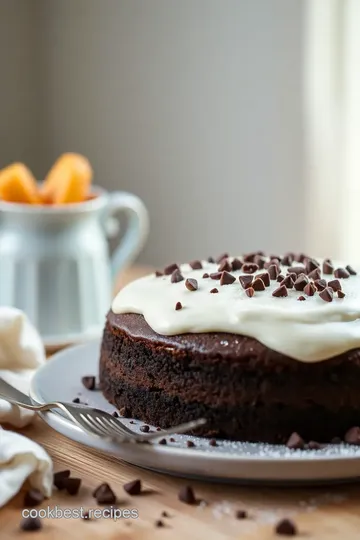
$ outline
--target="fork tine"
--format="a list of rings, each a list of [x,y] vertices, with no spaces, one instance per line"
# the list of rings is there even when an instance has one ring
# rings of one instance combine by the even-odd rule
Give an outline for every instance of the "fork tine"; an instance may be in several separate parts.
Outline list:
[[[118,440],[120,442],[132,442],[136,441],[141,442],[154,440],[164,436],[179,433],[183,433],[205,424],[206,420],[202,418],[188,422],[154,433],[142,435],[130,429],[117,418],[104,411],[97,409],[89,409],[85,407],[79,407],[72,404],[62,403],[61,407],[71,414],[73,418],[82,428],[98,436],[103,436]]]
[[[150,440],[166,436],[167,435],[180,434],[196,428],[202,425],[206,424],[206,419],[202,418],[196,420],[181,424],[165,430],[155,433],[146,436],[146,440]]]
[[[113,423],[122,431],[128,436],[134,437],[134,435],[137,435],[136,432],[135,432],[127,427],[121,420],[121,418],[119,418],[111,417],[111,423]]]
[[[92,419],[96,424],[101,426],[101,428],[106,434],[110,436],[114,436],[115,434],[115,428],[110,425],[108,419],[105,417],[96,416]],[[124,433],[120,430],[116,430],[116,434],[121,436],[124,437]]]
[[[135,433],[128,432],[122,429],[122,425],[118,425],[120,424],[114,420],[106,418],[106,420],[104,417],[104,421],[111,430],[116,432],[118,434],[127,437],[134,437]]]
[[[94,423],[92,418],[91,415],[84,415],[81,411],[76,417],[77,421],[87,430],[99,436],[103,436],[104,434],[102,430]]]
[[[98,416],[95,416],[95,417],[89,414],[88,416],[88,420],[90,424],[94,427],[94,429],[98,431],[102,434],[106,436],[109,436],[109,431],[103,424]]]

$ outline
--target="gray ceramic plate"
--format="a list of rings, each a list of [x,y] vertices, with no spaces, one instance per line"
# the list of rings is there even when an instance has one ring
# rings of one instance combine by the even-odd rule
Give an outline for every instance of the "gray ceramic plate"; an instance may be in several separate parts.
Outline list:
[[[215,481],[250,483],[316,483],[350,481],[360,479],[360,448],[346,445],[330,445],[320,451],[290,450],[283,446],[225,441],[219,441],[218,447],[210,447],[207,439],[178,435],[174,436],[175,442],[168,441],[168,445],[148,445],[118,444],[106,442],[85,433],[70,421],[56,412],[42,414],[44,420],[54,429],[71,439],[138,466],[174,475],[194,477]],[[81,383],[81,377],[85,375],[94,375],[98,373],[98,365],[100,340],[91,342],[66,349],[56,354],[43,366],[38,370],[33,379],[30,394],[34,401],[45,402],[57,400],[70,402],[77,396],[92,406],[112,412],[114,408],[104,398],[100,392],[86,390]],[[130,419],[123,419],[128,426],[137,431],[142,423],[129,424]],[[192,448],[186,448],[187,439],[193,440],[196,446]]]

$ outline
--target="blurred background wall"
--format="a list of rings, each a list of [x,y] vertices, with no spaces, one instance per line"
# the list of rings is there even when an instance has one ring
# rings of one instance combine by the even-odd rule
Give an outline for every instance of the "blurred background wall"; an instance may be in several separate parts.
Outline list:
[[[6,0],[1,2],[0,37],[0,55],[4,79],[0,91],[1,167],[12,160],[25,160],[41,178],[58,154],[68,150],[82,152],[90,158],[95,170],[96,182],[108,188],[132,191],[141,197],[149,209],[151,220],[151,236],[141,258],[143,262],[156,264],[205,256],[227,250],[235,252],[257,249],[280,251],[304,248],[304,194],[302,102],[303,2],[296,0]]]
[[[12,161],[23,161],[27,163],[37,171],[41,169],[45,157],[43,143],[44,139],[43,112],[43,101],[40,97],[43,84],[43,74],[41,68],[41,36],[38,31],[38,23],[41,6],[41,2],[37,0],[0,0],[0,153],[0,166],[2,167]]]

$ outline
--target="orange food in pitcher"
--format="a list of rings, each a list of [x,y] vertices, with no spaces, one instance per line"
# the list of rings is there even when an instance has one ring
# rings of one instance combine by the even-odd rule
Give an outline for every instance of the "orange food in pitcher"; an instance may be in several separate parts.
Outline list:
[[[35,204],[41,204],[42,202],[35,179],[29,169],[23,163],[14,163],[0,171],[0,199],[9,202]]]
[[[88,198],[93,172],[89,162],[83,155],[72,153],[66,153],[59,157],[49,172],[40,191],[41,197],[44,203],[57,204],[61,204],[81,202]]]
[[[43,184],[38,186],[34,177],[29,169],[23,163],[14,163],[5,168],[0,171],[0,200],[17,203],[33,204],[56,205],[71,203],[78,203],[90,200],[96,196],[91,193],[90,189],[93,173],[92,168],[87,158],[79,154],[73,153],[65,153],[57,159],[47,175]]]

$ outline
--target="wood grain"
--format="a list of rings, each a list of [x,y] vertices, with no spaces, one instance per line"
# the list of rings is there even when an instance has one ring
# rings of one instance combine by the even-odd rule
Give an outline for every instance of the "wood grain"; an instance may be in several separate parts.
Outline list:
[[[279,538],[274,532],[274,524],[283,517],[291,517],[296,523],[300,532],[300,538],[322,540],[358,540],[360,533],[360,486],[354,485],[336,486],[326,488],[290,489],[233,486],[191,481],[197,496],[207,502],[207,506],[189,506],[179,501],[177,495],[181,486],[190,483],[185,480],[143,470],[86,448],[65,438],[37,419],[34,424],[20,431],[25,435],[40,443],[52,457],[55,471],[70,468],[73,476],[82,478],[82,486],[78,496],[72,497],[55,489],[52,498],[43,503],[39,508],[53,507],[57,505],[62,508],[96,508],[96,503],[91,494],[94,487],[105,481],[109,482],[119,499],[119,508],[137,508],[139,513],[139,519],[121,519],[117,521],[103,518],[89,522],[78,519],[43,519],[43,530],[26,534],[19,529],[24,490],[0,511],[0,540],[29,537],[34,540],[86,539],[91,540],[137,540],[159,538],[167,539],[216,540],[235,538],[246,540],[267,540]],[[123,491],[123,483],[140,477],[147,493],[131,497]],[[246,509],[249,514],[249,519],[239,520],[234,517],[237,509]],[[162,528],[156,528],[154,522],[161,518],[166,525]],[[120,285],[130,280],[134,273],[123,276]],[[137,276],[149,271],[141,268],[136,271]],[[165,509],[171,518],[162,518],[161,514]]]
[[[177,497],[180,487],[189,481],[150,472],[102,455],[67,439],[51,429],[38,419],[34,425],[22,430],[24,434],[39,442],[53,458],[55,470],[70,468],[73,476],[83,478],[83,483],[79,495],[72,497],[55,489],[52,498],[42,504],[42,508],[58,506],[65,508],[95,508],[96,504],[91,495],[93,488],[105,481],[109,482],[119,498],[119,508],[138,508],[139,518],[135,520],[120,520],[116,522],[104,518],[90,522],[75,519],[43,520],[44,528],[38,533],[31,533],[31,539],[61,540],[65,538],[110,539],[127,539],[170,538],[183,539],[186,535],[195,540],[233,538],[266,540],[275,537],[273,530],[275,522],[283,517],[290,517],[296,521],[303,538],[315,538],[319,540],[342,539],[350,540],[359,538],[360,520],[360,488],[356,486],[338,486],[330,488],[295,489],[278,489],[219,485],[202,482],[191,482],[197,496],[207,502],[208,506],[191,507],[180,502]],[[25,533],[19,531],[23,492],[0,512],[0,539],[23,537]],[[148,494],[131,497],[125,493],[122,486],[125,482],[140,477]],[[250,519],[238,520],[234,516],[237,509],[247,509]],[[166,523],[166,527],[160,529],[155,527],[155,521],[160,518]],[[161,518],[164,509],[168,512],[171,518]]]

